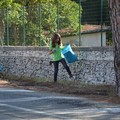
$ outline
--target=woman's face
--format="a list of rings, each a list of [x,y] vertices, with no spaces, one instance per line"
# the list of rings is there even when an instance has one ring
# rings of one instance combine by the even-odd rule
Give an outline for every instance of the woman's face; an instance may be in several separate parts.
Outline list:
[[[57,35],[56,40],[57,43],[59,41],[59,37]]]
[[[59,36],[55,36],[54,38],[54,42],[59,42]]]

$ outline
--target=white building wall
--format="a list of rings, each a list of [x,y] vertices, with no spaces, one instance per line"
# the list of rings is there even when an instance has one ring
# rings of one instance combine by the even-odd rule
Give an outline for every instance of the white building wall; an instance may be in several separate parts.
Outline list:
[[[97,46],[95,47],[101,46],[101,33],[100,32],[98,33],[87,34],[83,34],[82,33],[80,42],[81,46],[85,46],[92,47]],[[78,35],[76,36],[66,37],[62,38],[63,40],[64,45],[66,43],[70,43],[72,45],[78,46],[79,44],[79,36]],[[102,35],[102,46],[106,46],[106,32],[103,32]]]

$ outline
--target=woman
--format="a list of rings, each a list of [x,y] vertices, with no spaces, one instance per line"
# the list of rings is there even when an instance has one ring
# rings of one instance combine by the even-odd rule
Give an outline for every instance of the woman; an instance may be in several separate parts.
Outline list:
[[[52,54],[53,58],[53,62],[52,62],[54,65],[54,82],[58,82],[57,81],[58,68],[60,61],[64,67],[67,71],[70,77],[72,77],[71,71],[70,70],[67,64],[63,55],[61,51],[63,49],[61,36],[60,35],[59,33],[55,33],[52,38],[52,40],[50,44],[49,51],[50,49],[49,53]]]

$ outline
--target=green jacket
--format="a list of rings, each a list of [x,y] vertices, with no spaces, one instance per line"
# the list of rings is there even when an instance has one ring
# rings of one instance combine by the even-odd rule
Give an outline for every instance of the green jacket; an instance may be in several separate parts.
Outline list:
[[[53,58],[53,61],[58,61],[62,59],[63,58],[64,58],[63,54],[62,53],[62,49],[64,49],[64,46],[63,48],[62,43],[60,47],[57,43],[54,49],[52,46],[52,41],[50,44],[49,50],[54,51],[52,54]]]

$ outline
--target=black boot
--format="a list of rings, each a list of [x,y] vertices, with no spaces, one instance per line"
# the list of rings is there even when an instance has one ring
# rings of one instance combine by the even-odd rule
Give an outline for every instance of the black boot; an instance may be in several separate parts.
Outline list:
[[[50,60],[49,65],[52,65],[53,61],[51,61]]]

